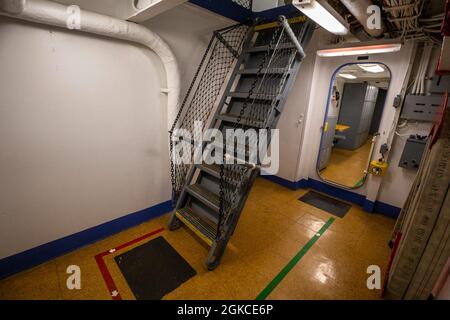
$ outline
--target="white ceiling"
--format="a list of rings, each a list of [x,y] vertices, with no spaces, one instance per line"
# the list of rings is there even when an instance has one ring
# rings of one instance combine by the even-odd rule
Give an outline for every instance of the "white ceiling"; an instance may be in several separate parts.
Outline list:
[[[379,64],[386,71],[378,73],[373,73],[366,71],[361,68],[356,64],[352,64],[344,67],[339,70],[337,76],[340,81],[347,82],[355,83],[362,82],[367,82],[377,87],[386,89],[389,87],[391,75],[389,69],[383,65]],[[342,77],[339,77],[339,74],[349,74],[353,75],[357,77],[357,79],[346,79]]]
[[[125,20],[130,20],[136,22],[143,22],[153,17],[187,1],[188,0],[52,0],[65,5],[77,5],[82,9]]]
[[[390,78],[390,71],[384,66],[380,64],[378,65],[381,66],[384,70],[384,72],[377,73],[373,73],[366,71],[360,67],[356,64],[352,64],[344,67],[340,70],[338,74],[351,74],[359,78],[360,79],[369,79],[373,80],[378,79],[386,79]]]
[[[129,14],[133,9],[133,0],[54,0],[52,1],[67,5],[78,5],[80,8],[98,13],[107,15],[118,18],[124,19],[129,17],[131,15]]]

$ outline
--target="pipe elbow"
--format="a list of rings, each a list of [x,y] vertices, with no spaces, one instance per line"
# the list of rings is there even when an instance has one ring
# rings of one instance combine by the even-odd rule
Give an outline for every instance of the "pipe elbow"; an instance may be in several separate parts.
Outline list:
[[[177,60],[173,52],[166,42],[161,39],[157,34],[146,28],[135,24],[136,29],[133,33],[141,39],[140,43],[144,44],[158,55],[164,65],[168,86],[167,85],[168,101],[168,127],[171,128],[174,123],[179,107],[179,103],[181,88],[180,74]]]
[[[168,113],[171,115],[178,113],[180,90],[180,75],[176,58],[168,44],[155,33],[148,29],[135,23],[118,19],[88,11],[82,10],[81,14],[80,31],[86,32],[123,40],[140,44],[155,52],[161,60],[164,66],[167,80],[168,92]],[[67,23],[67,6],[52,1],[42,0],[0,0],[0,15],[13,17],[28,21],[40,23],[60,27],[66,27]],[[169,116],[169,121],[173,121],[173,116]],[[168,127],[172,127],[172,122],[168,122]]]

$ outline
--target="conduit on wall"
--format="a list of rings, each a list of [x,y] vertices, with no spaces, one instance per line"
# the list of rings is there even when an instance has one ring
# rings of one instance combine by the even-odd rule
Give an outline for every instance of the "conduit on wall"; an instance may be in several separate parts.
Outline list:
[[[159,56],[163,63],[165,69],[167,80],[167,88],[162,91],[168,93],[168,128],[170,129],[178,111],[178,106],[180,91],[180,76],[176,59],[170,48],[158,35],[146,28],[138,24],[103,15],[88,11],[80,10],[80,20],[79,31],[100,35],[141,44],[152,50]],[[43,0],[0,0],[0,15],[16,18],[27,21],[49,25],[58,27],[67,28],[68,20],[73,13],[68,7],[54,2]]]

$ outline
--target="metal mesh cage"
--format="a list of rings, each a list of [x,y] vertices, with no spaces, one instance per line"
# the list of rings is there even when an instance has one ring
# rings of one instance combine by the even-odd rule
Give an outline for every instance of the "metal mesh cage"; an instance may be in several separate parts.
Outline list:
[[[293,62],[296,56],[297,51],[282,26],[278,28],[262,33],[256,41],[255,45],[258,45],[258,41],[262,43],[270,43],[268,50],[264,54],[256,67],[258,70],[256,79],[251,83],[249,92],[239,113],[239,123],[234,127],[245,129],[249,127],[264,128],[269,128],[272,121],[272,114],[279,100],[279,96],[283,90]],[[246,193],[245,187],[253,169],[253,165],[259,165],[263,159],[252,159],[252,153],[248,146],[259,146],[260,141],[254,141],[250,138],[244,146],[237,145],[237,152],[232,156],[246,162],[246,164],[226,164],[221,167],[220,194],[220,207],[219,226],[217,233],[218,239],[223,234],[224,226],[235,210],[238,210],[236,200],[240,194]],[[292,27],[293,32],[298,37],[305,29],[303,24],[297,24]],[[259,140],[256,135],[252,138]],[[233,140],[226,143],[235,143]]]
[[[303,37],[307,29],[304,23],[297,23],[291,26],[284,24],[277,27],[261,28],[256,32],[249,32],[249,26],[238,25],[214,32],[213,36],[181,107],[170,134],[171,160],[171,173],[173,192],[173,200],[177,201],[183,188],[193,178],[194,172],[191,161],[180,162],[175,159],[186,158],[192,160],[198,146],[194,143],[202,141],[205,128],[213,127],[221,131],[220,139],[225,137],[225,141],[214,139],[207,143],[206,148],[221,149],[224,163],[220,165],[219,197],[220,201],[216,239],[223,237],[227,226],[237,217],[236,212],[240,212],[245,201],[241,201],[251,185],[250,181],[256,177],[261,163],[265,156],[271,138],[268,130],[267,145],[261,145],[260,133],[257,129],[275,129],[276,119],[280,112],[280,103],[285,97],[286,87],[294,62],[299,51],[292,39]],[[236,134],[236,128],[245,132],[252,128],[256,134],[248,136],[242,141],[237,137],[230,140],[228,134],[229,129]],[[238,57],[242,57],[239,66],[244,66],[233,73]],[[223,116],[234,118],[235,122],[216,120]],[[250,54],[242,55],[244,45],[248,49]],[[186,144],[191,146],[190,150],[177,147]],[[216,119],[211,126],[212,118]],[[214,110],[215,116],[211,117]],[[201,124],[199,128],[197,122]]]
[[[174,199],[176,199],[186,180],[186,176],[189,169],[189,164],[176,164],[173,160],[177,157],[193,157],[193,151],[191,155],[184,155],[174,154],[174,146],[178,143],[183,143],[173,133],[175,129],[183,129],[193,133],[194,131],[194,125],[196,121],[201,121],[203,125],[202,130],[204,130],[212,112],[218,101],[218,99],[233,65],[236,61],[241,52],[243,44],[249,28],[247,25],[240,24],[214,32],[214,34],[204,55],[201,63],[184,100],[171,131],[170,137],[171,147],[171,171]]]

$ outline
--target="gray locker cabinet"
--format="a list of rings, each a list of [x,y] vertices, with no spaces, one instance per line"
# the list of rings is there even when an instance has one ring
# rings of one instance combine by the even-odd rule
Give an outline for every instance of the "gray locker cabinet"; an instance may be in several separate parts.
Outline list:
[[[345,83],[338,124],[350,126],[351,128],[340,134],[345,136],[345,140],[341,140],[337,143],[336,147],[344,149],[353,150],[357,149],[366,143],[369,136],[370,128],[374,112],[378,94],[378,88],[367,84],[368,83]]]
[[[372,118],[374,113],[378,94],[378,88],[373,86],[368,86],[367,90],[367,94],[365,100],[363,109],[362,118],[360,124],[360,128],[359,132],[361,133],[365,133],[369,131],[370,131],[370,127]]]

